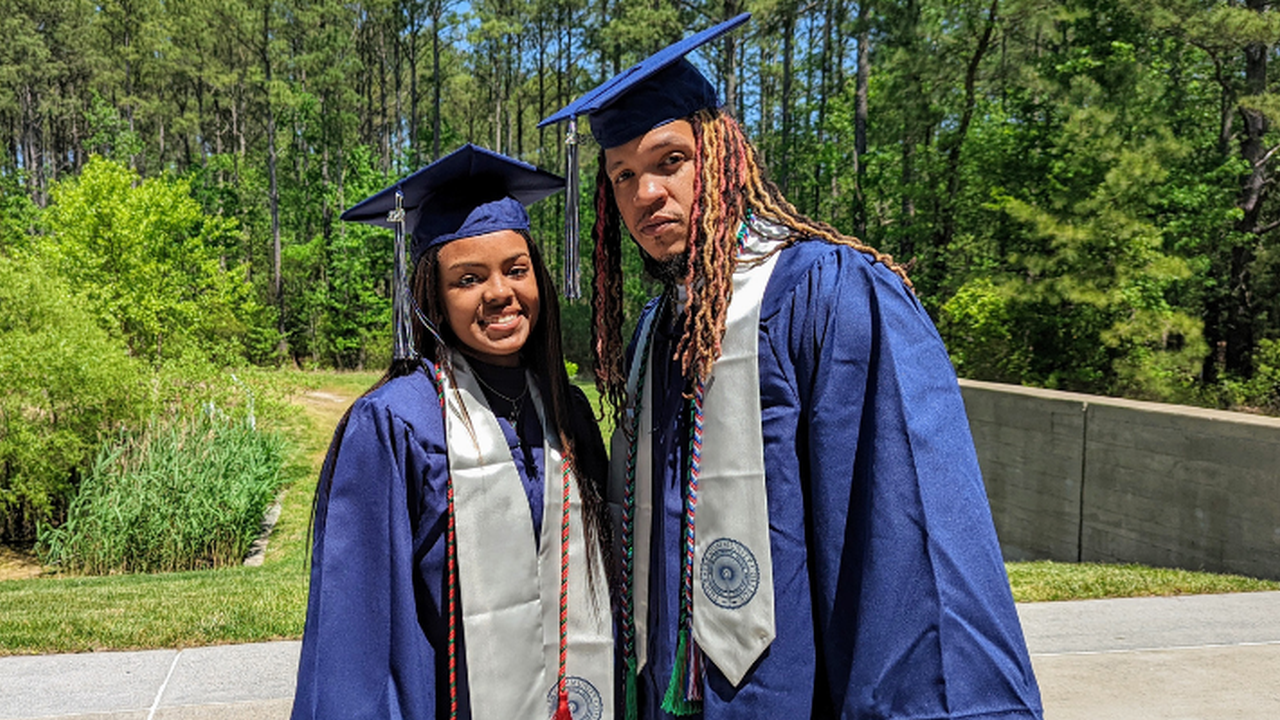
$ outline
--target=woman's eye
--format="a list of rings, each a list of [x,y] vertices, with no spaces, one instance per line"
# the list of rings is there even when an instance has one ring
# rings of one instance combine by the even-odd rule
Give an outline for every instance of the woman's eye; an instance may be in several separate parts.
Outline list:
[[[473,274],[467,274],[458,278],[456,285],[460,287],[468,287],[478,282],[478,277]]]
[[[665,165],[676,165],[684,161],[684,155],[680,153],[674,153],[670,155],[665,159]]]
[[[615,176],[614,181],[614,185],[618,185],[626,180],[630,179],[634,174],[629,171],[622,171]]]
[[[508,274],[513,277],[523,277],[529,273],[529,267],[522,265],[516,265],[511,268]]]

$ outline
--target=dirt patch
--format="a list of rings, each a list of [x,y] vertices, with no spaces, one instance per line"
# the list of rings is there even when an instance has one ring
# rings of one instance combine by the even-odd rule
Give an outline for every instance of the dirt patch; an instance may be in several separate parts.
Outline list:
[[[31,578],[39,576],[42,572],[42,567],[31,552],[17,550],[4,546],[0,546],[0,581]]]
[[[348,404],[352,401],[351,397],[318,390],[314,390],[304,393],[304,397],[311,401],[321,401],[329,403],[335,403],[344,405]]]

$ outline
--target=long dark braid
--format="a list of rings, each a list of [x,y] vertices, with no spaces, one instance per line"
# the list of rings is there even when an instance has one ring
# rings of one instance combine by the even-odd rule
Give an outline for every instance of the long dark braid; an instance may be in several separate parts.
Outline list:
[[[595,362],[595,382],[600,394],[613,409],[616,422],[626,401],[623,340],[622,335],[623,317],[621,222],[620,216],[606,171],[603,150],[598,161],[596,203],[596,220],[593,226],[594,260],[592,343]]]

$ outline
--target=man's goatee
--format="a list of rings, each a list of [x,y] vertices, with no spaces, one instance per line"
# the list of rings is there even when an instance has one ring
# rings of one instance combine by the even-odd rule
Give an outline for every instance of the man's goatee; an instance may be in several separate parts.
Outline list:
[[[687,276],[689,271],[688,265],[689,257],[687,250],[676,255],[671,256],[662,260],[653,259],[647,252],[640,250],[646,274],[666,286],[672,286],[683,283]]]

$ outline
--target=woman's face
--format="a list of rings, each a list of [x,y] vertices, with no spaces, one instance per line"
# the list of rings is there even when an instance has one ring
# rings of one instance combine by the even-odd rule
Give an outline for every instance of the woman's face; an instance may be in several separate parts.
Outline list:
[[[438,270],[443,304],[449,327],[471,355],[490,364],[513,366],[518,364],[520,351],[528,340],[538,319],[540,303],[536,278],[525,238],[515,231],[505,230],[452,241],[441,247],[438,256]]]

